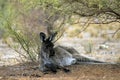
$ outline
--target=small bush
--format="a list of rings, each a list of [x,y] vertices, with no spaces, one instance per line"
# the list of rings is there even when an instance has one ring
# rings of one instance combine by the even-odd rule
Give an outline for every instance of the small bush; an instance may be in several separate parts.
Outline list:
[[[40,41],[37,40],[39,40],[38,36],[39,37],[37,34],[30,32],[33,34],[31,35],[32,34],[29,35],[24,33],[24,29],[23,31],[17,29],[17,26],[16,29],[13,29],[13,28],[9,26],[8,28],[7,28],[10,34],[10,36],[12,39],[13,40],[9,42],[9,40],[6,40],[6,43],[17,52],[18,52],[23,59],[24,60],[26,60],[36,62],[37,60],[37,56],[39,52],[38,50],[40,45]],[[36,37],[38,38],[35,38]]]

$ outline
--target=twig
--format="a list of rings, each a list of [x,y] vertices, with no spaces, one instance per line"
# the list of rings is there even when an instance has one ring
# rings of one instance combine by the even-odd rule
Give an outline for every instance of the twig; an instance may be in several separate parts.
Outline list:
[[[90,21],[91,18],[90,17],[83,27],[81,31],[79,31],[79,34],[87,29],[89,27],[90,23],[91,19]],[[76,37],[78,34],[78,33],[75,35]]]
[[[120,30],[120,28],[119,28],[113,33],[112,37],[114,37],[116,33]]]

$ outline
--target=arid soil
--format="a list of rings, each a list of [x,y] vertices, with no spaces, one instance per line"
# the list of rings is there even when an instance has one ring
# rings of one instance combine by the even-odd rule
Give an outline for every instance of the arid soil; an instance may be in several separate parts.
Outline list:
[[[65,71],[60,70],[55,74],[50,72],[44,73],[42,73],[38,68],[37,69],[38,65],[37,63],[32,63],[28,62],[30,63],[24,63],[11,66],[6,66],[0,67],[0,80],[120,80],[120,64],[83,64],[68,66],[67,69],[68,67],[71,71],[67,73],[63,72]]]
[[[38,65],[39,64],[31,62],[27,63],[21,63],[21,64],[16,61],[16,58],[19,59],[19,57],[15,52],[5,45],[1,44],[0,45],[0,80],[120,80],[120,64],[118,64],[115,62],[120,60],[117,59],[120,57],[119,51],[120,53],[120,42],[111,42],[104,44],[110,47],[105,49],[101,49],[97,48],[104,40],[103,41],[98,39],[98,40],[93,41],[93,45],[92,43],[93,48],[95,47],[92,52],[95,54],[86,54],[86,55],[94,57],[99,60],[102,61],[113,62],[117,64],[82,64],[69,66],[67,68],[71,70],[69,73],[66,73],[62,70],[57,70],[59,71],[55,74],[50,72],[46,73],[43,73],[39,70]],[[84,53],[86,48],[88,48],[89,50],[88,46],[86,47],[86,45],[82,45],[85,47],[83,47],[79,44],[85,44],[86,41],[86,44],[89,44],[88,40],[80,40],[82,41],[75,39],[77,40],[72,41],[68,39],[67,40],[63,40],[63,42],[67,42],[63,44],[69,46],[74,46],[75,49],[80,53]],[[69,44],[69,42],[72,42],[74,45]]]

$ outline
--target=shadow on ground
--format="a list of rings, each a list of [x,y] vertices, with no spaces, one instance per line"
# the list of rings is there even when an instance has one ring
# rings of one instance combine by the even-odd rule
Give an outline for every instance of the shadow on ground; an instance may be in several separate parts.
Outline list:
[[[72,71],[68,73],[62,72],[64,71],[58,70],[59,71],[55,74],[54,74],[50,72],[46,73],[48,74],[43,74],[38,68],[37,69],[38,65],[37,63],[30,62],[28,63],[24,63],[11,66],[4,66],[0,67],[0,80],[52,80],[50,79],[55,80],[119,80],[120,78],[120,64],[84,64],[68,66],[67,68],[68,68]]]

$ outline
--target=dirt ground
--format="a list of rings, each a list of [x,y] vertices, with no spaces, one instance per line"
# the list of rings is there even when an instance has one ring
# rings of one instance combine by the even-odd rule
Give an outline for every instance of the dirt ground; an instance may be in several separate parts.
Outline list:
[[[43,73],[37,68],[35,68],[39,66],[38,65],[37,63],[32,63],[28,62],[30,63],[24,63],[11,66],[6,66],[0,67],[0,80],[120,80],[120,64],[83,64],[68,66],[67,69],[68,67],[71,71],[68,73],[63,72],[65,71],[59,70],[58,71],[56,74],[49,72],[45,74]]]
[[[35,68],[39,66],[38,65],[37,63],[22,63],[16,64],[15,58],[19,58],[19,56],[14,54],[16,54],[16,53],[5,45],[1,44],[0,45],[0,80],[120,80],[120,64],[83,64],[68,66],[67,68],[71,70],[69,73],[65,73],[64,71],[60,70],[55,74],[49,72],[46,74],[42,73],[38,68]],[[97,49],[93,51],[94,53],[95,54],[90,54],[90,56],[94,56],[97,59],[101,61],[105,61],[117,63],[115,61],[117,60],[120,55],[119,53],[120,51],[120,43],[119,41],[117,42],[111,42],[104,44],[109,46],[109,48],[107,49],[101,49],[99,50]],[[64,39],[63,42],[65,41],[66,42],[66,44],[63,45],[73,46],[77,51],[81,51],[78,53],[83,53],[84,49],[82,48],[80,44],[86,42],[88,42],[88,40],[81,40],[80,42],[79,38],[77,41],[77,39],[73,41],[69,40],[69,42],[67,40],[66,41]],[[95,40],[97,39],[93,40],[93,44],[95,48],[103,42],[103,40]],[[70,42],[73,42],[74,45],[70,45],[69,43]],[[86,46],[85,49],[87,48]],[[10,65],[12,66],[7,66]],[[67,43],[68,42],[68,45]]]

